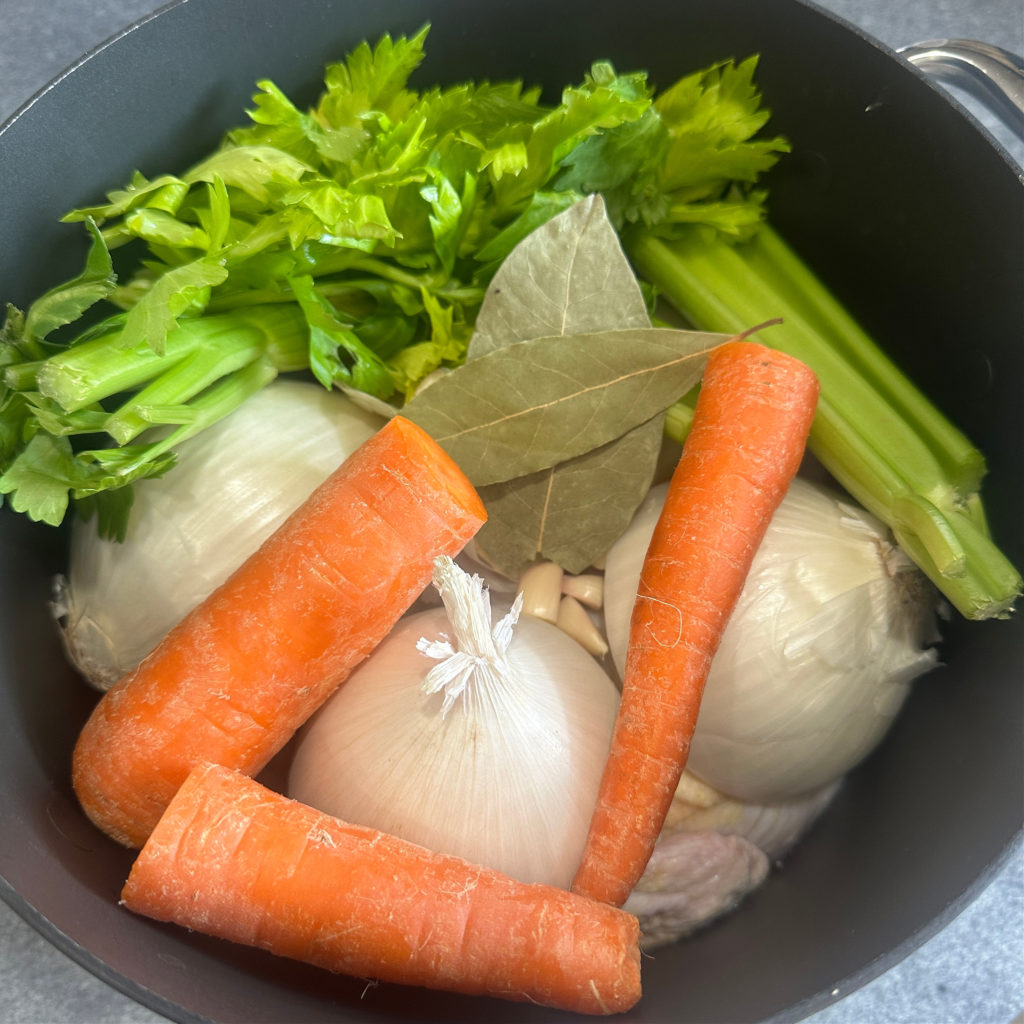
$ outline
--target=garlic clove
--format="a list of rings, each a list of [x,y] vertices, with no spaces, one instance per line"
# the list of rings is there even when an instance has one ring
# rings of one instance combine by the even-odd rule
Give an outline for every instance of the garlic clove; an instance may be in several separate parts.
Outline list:
[[[596,657],[603,657],[608,651],[608,645],[603,634],[580,602],[571,596],[564,596],[559,603],[556,624],[560,629],[579,643],[583,648]]]
[[[762,850],[770,860],[777,861],[786,854],[829,804],[839,788],[840,782],[832,783],[810,793],[787,801],[766,804],[742,802],[727,796],[704,783],[689,770],[684,770],[663,826],[662,838],[681,832],[701,832],[714,831],[722,834],[741,836]]]
[[[597,574],[581,574],[575,575],[567,573],[562,578],[562,593],[575,599],[587,607],[596,610],[602,607],[604,596],[604,577]]]
[[[520,577],[518,593],[522,595],[522,613],[553,623],[557,622],[559,605],[562,594],[563,569],[555,563],[550,561],[541,561],[528,566]]]

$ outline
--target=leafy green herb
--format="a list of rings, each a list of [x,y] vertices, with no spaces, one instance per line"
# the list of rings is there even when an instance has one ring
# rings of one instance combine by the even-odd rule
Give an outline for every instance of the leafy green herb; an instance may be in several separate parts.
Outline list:
[[[486,485],[541,470],[605,444],[665,410],[700,379],[705,355],[729,335],[658,328],[643,328],[538,338],[507,346],[467,363],[431,384],[405,406],[402,413],[415,421],[444,446],[475,485]]]
[[[646,302],[599,195],[591,195],[545,223],[516,247],[496,273],[482,303],[467,355],[471,360],[513,343],[540,337],[651,327]]]
[[[545,470],[479,489],[490,517],[475,539],[477,552],[483,560],[514,579],[532,559],[539,556],[555,562],[569,572],[578,573],[595,564],[622,533],[635,507],[633,495],[647,491],[651,482],[650,466],[663,445],[660,414],[612,441],[572,459],[559,463],[556,472]]]
[[[53,437],[45,433],[37,433],[26,443],[18,458],[0,479],[0,493],[8,494],[11,506],[17,512],[34,511],[34,517],[45,523],[56,525],[62,521],[68,505],[68,491],[74,485],[76,470],[70,444],[65,437]]]
[[[76,320],[96,303],[110,295],[116,281],[109,252],[93,222],[86,222],[92,240],[82,273],[40,297],[32,304],[19,331],[23,350],[37,357],[43,354],[37,344],[57,329]]]
[[[212,345],[268,360],[276,371],[308,369],[325,385],[359,389],[398,405],[433,370],[462,363],[486,286],[504,258],[531,231],[578,200],[579,194],[552,186],[588,139],[650,115],[651,95],[643,74],[620,75],[601,63],[551,107],[519,83],[464,83],[416,92],[406,82],[422,60],[426,29],[414,35],[357,46],[344,62],[327,67],[324,91],[314,108],[301,112],[272,82],[261,82],[247,125],[229,131],[216,151],[185,172],[148,178],[138,173],[103,202],[69,212],[64,220],[84,222],[95,239],[85,274],[35,302],[25,315],[11,311],[3,335],[4,388],[22,395],[41,394],[47,402],[0,395],[5,424],[0,486],[15,494],[27,515],[52,521],[56,508],[92,493],[95,438],[73,445],[74,472],[54,469],[51,486],[67,498],[62,504],[18,484],[27,465],[15,466],[29,440],[40,432],[69,437],[81,434],[83,408],[118,445],[133,441],[121,480],[116,470],[102,475],[105,487],[127,485],[150,451],[143,425],[178,424],[177,438],[209,421],[212,407],[226,411],[242,400],[253,375],[235,376],[246,363],[241,355],[219,358]],[[54,346],[41,349],[38,338],[73,320],[101,297],[125,312]],[[131,275],[114,283],[108,251],[131,242],[144,247],[145,255]],[[221,399],[196,413],[206,389],[216,386]],[[124,389],[143,388],[135,404]],[[234,380],[238,388],[234,404],[226,398]],[[47,472],[36,460],[33,479]],[[227,340],[234,324],[242,340]]]

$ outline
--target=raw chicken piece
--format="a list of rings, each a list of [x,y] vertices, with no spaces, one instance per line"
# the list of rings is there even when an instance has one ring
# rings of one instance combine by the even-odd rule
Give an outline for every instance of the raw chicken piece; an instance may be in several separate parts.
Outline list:
[[[745,896],[763,882],[769,871],[769,859],[763,852],[743,837],[706,831],[702,832],[680,832],[660,838],[645,872],[623,907],[638,917],[641,927],[641,947],[649,950],[672,942],[731,909]]]
[[[690,773],[684,771],[651,860],[624,908],[637,916],[641,926],[641,945],[648,950],[671,943],[734,908],[745,896],[764,882],[772,863],[780,860],[828,804],[840,784],[833,784],[799,799],[776,805],[747,804],[726,797]]]

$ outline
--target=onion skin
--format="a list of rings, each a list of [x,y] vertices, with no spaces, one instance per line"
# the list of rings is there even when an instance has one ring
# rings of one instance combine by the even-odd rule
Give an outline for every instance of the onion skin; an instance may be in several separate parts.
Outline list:
[[[179,620],[225,580],[349,454],[383,425],[382,417],[360,408],[344,396],[305,381],[277,379],[220,422],[179,447],[179,463],[162,478],[141,480],[134,488],[135,497],[124,543],[98,537],[95,522],[78,520],[73,524],[69,576],[58,581],[54,612],[61,620],[62,637],[70,660],[93,686],[104,691],[139,663]]]
[[[417,641],[453,635],[446,611],[438,608],[408,616],[320,710],[303,731],[295,747],[287,785],[288,795],[334,816],[385,831],[428,848],[499,870],[517,879],[568,888],[583,849],[618,704],[618,690],[592,657],[555,625],[527,616],[520,617],[506,655],[517,670],[510,689],[467,688],[442,718],[443,693],[424,694],[422,680],[436,663],[416,650]]]
[[[881,741],[906,698],[914,680],[937,664],[937,654],[927,646],[936,638],[937,593],[890,541],[886,529],[872,516],[825,487],[797,477],[769,527],[712,664],[687,764],[689,772],[738,801],[767,805],[792,800],[837,781]],[[609,552],[606,568],[605,624],[612,654],[621,671],[631,608],[644,553],[663,498],[663,488],[654,488],[626,533]]]

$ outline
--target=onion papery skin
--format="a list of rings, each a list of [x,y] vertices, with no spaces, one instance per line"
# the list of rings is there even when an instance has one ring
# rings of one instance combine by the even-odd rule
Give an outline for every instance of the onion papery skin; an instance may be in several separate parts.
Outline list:
[[[237,410],[179,447],[178,462],[164,477],[138,481],[124,542],[99,537],[94,521],[74,521],[68,578],[58,580],[54,611],[61,620],[62,636],[70,659],[93,686],[104,691],[140,662],[173,626],[227,578],[347,456],[381,427],[385,420],[361,408],[341,394],[303,380],[276,379]]]
[[[516,669],[500,688],[470,685],[442,717],[443,693],[424,694],[421,683],[436,662],[415,650],[418,639],[438,640],[452,634],[445,609],[431,609],[406,617],[306,725],[297,742],[286,788],[290,796],[346,820],[388,832],[425,847],[499,870],[522,881],[568,887],[579,863],[607,754],[618,703],[618,688],[588,653],[552,624],[525,616],[518,621],[506,658]]]
[[[686,768],[719,791],[746,803],[773,804],[797,798],[838,780],[880,743],[909,693],[913,681],[938,663],[935,650],[937,593],[892,542],[885,527],[871,515],[827,487],[797,477],[770,524],[711,666]],[[621,672],[641,564],[664,498],[664,486],[652,489],[628,530],[609,552],[606,565],[606,628],[612,655]]]

